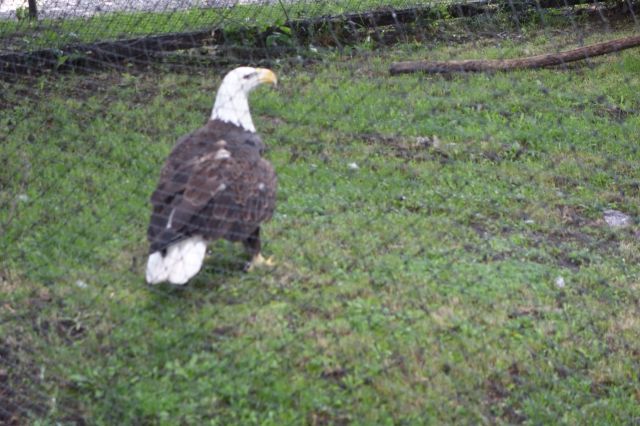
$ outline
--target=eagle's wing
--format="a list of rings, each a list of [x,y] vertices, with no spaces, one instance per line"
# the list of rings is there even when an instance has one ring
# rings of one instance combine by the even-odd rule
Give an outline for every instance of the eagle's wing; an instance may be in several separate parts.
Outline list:
[[[165,169],[157,189],[152,196],[153,211],[148,233],[151,244],[150,252],[162,250],[171,244],[190,236],[199,235],[209,240],[224,238],[234,241],[244,240],[253,232],[260,223],[271,218],[275,206],[276,176],[272,166],[265,160],[257,156],[244,155],[232,156],[224,143],[218,143],[216,149],[197,155],[173,170]]]

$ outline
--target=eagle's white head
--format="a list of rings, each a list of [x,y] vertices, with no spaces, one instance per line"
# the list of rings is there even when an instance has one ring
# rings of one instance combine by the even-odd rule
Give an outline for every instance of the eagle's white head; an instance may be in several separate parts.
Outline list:
[[[218,90],[216,98],[211,115],[211,119],[217,119],[237,125],[249,131],[255,132],[255,128],[250,114],[248,102],[248,94],[255,88],[264,83],[277,84],[277,78],[273,71],[264,68],[238,67],[226,74]]]

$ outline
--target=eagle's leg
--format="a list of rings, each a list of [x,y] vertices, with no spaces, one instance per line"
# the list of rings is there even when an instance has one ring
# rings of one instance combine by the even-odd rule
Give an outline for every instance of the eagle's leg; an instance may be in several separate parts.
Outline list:
[[[244,269],[248,272],[252,270],[257,267],[268,266],[273,266],[274,264],[271,258],[266,259],[262,256],[261,251],[260,228],[259,226],[247,239],[243,241],[243,244],[248,253],[251,255],[251,260],[246,264]]]

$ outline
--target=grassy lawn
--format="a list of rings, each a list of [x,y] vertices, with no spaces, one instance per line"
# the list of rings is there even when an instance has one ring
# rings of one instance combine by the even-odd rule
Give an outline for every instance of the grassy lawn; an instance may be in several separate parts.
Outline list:
[[[163,161],[178,137],[202,124],[210,110],[222,70],[194,68],[182,73],[161,70],[59,76],[1,85],[0,134],[6,135],[0,151],[0,403],[0,420],[14,414],[26,424],[180,424],[243,425],[408,424],[631,424],[640,420],[640,170],[638,166],[640,135],[640,60],[635,49],[569,68],[483,75],[389,77],[387,69],[391,61],[428,56],[439,59],[525,55],[575,46],[572,35],[548,29],[522,32],[519,38],[481,39],[459,43],[407,44],[380,51],[326,52],[314,64],[274,67],[282,82],[278,90],[260,89],[252,95],[252,114],[280,178],[276,217],[264,227],[265,251],[279,263],[273,270],[244,274],[242,248],[222,242],[214,244],[205,270],[182,291],[165,286],[147,288],[143,278],[150,196]],[[620,210],[633,218],[628,228],[611,229],[602,218],[606,209]],[[633,29],[592,32],[585,43],[622,36]]]

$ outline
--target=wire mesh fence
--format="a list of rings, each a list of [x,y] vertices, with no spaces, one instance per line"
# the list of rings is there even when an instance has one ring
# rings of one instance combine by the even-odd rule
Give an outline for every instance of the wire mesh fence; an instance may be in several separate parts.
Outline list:
[[[153,2],[38,2],[30,14],[28,2],[0,2],[0,165],[0,424],[430,424],[505,423],[634,424],[640,421],[639,227],[640,175],[638,169],[640,60],[635,46],[639,34],[636,2],[439,2],[371,1]],[[206,228],[213,234],[259,210],[260,181],[251,181],[260,155],[271,163],[278,178],[273,218],[261,224],[262,254],[274,263],[247,271],[246,232],[235,243],[219,239],[208,243],[202,268],[184,285],[145,283],[149,255],[169,248]],[[201,147],[178,154],[163,187],[161,171],[177,140],[207,123],[224,75],[239,65],[271,69],[279,79],[277,88],[257,88],[248,99],[259,142],[248,128],[201,138]],[[155,189],[170,207],[160,215],[159,230],[186,225],[152,250],[147,235],[152,209],[150,199]]]

